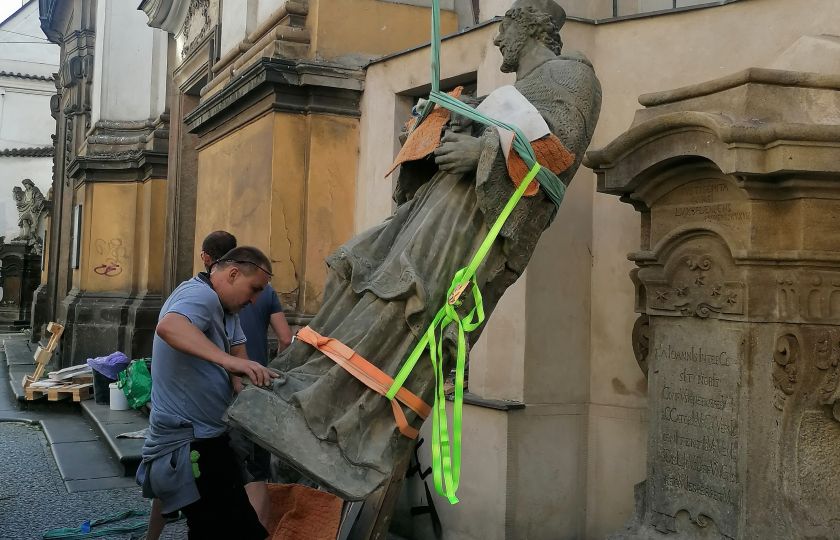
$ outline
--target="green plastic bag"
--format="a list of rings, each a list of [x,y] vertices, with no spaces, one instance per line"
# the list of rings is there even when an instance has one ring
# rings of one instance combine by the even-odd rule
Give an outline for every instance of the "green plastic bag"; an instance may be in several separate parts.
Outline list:
[[[152,382],[150,373],[144,359],[133,360],[126,369],[119,373],[118,387],[121,388],[126,396],[128,404],[132,409],[139,409],[151,400],[151,390]]]

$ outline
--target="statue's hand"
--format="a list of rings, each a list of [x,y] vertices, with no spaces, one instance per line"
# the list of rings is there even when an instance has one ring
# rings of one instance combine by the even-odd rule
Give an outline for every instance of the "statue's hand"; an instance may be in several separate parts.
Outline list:
[[[461,174],[473,171],[476,169],[481,152],[481,141],[477,138],[471,135],[447,131],[441,140],[442,144],[434,151],[435,158],[435,162],[441,170],[455,174]]]

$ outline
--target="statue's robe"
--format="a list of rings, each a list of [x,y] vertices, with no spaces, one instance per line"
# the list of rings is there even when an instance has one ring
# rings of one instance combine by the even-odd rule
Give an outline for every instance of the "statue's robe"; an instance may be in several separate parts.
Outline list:
[[[399,206],[387,221],[356,236],[328,257],[329,274],[322,307],[309,325],[321,335],[338,339],[393,378],[445,300],[454,272],[467,265],[514,190],[496,129],[478,127],[482,152],[475,174],[451,174],[437,169],[432,158],[403,164],[394,197]],[[346,371],[309,344],[297,340],[269,366],[284,372],[271,390],[247,387],[228,412],[229,421],[293,466],[345,499],[362,499],[391,476],[395,463],[409,451],[412,441],[398,432],[388,400],[364,386]],[[600,109],[600,86],[589,61],[579,57],[558,57],[543,64],[514,84],[518,91],[534,105],[563,145],[574,155],[574,163],[558,176],[566,185],[571,181],[591,140]],[[523,273],[542,232],[549,226],[557,209],[541,190],[520,200],[476,276],[488,318],[504,291]],[[422,356],[404,386],[431,405],[435,378],[427,355]],[[444,337],[451,351],[455,344],[453,326]],[[421,421],[408,409],[407,418],[418,428]],[[450,371],[454,355],[449,353],[444,372]],[[479,336],[481,328],[470,335],[472,342]],[[470,309],[468,294],[462,310]]]

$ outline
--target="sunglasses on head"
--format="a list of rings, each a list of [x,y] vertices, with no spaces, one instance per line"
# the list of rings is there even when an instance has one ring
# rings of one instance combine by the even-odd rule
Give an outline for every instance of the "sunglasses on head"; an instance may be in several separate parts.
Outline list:
[[[232,259],[219,259],[212,264],[215,265],[223,262],[228,263],[245,264],[249,264],[254,266],[266,274],[270,277],[273,277],[273,273],[267,270],[258,264],[251,261],[238,260]]]

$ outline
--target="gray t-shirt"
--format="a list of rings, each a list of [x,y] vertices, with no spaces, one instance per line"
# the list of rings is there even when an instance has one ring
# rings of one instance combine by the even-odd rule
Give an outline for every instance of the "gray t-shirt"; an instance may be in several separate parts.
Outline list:
[[[224,434],[228,429],[222,420],[223,413],[233,400],[233,392],[229,374],[223,368],[209,361],[177,351],[156,334],[153,341],[152,364],[152,407],[157,410],[184,418],[192,422],[196,438],[212,438]],[[238,315],[225,312],[216,293],[212,288],[206,275],[202,273],[195,277],[180,284],[165,302],[159,316],[159,320],[169,313],[176,313],[184,316],[221,350],[229,353],[232,346],[246,343],[246,338],[240,326]]]

